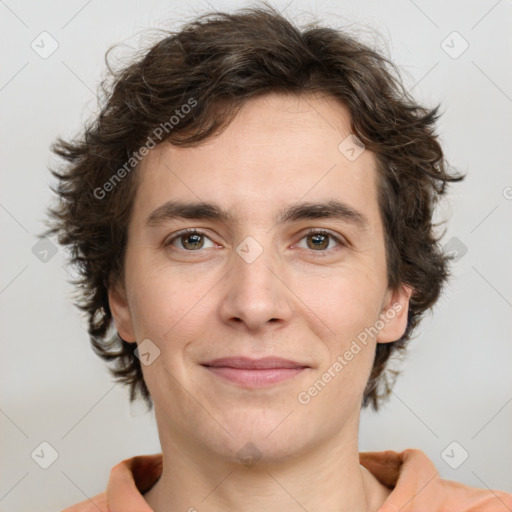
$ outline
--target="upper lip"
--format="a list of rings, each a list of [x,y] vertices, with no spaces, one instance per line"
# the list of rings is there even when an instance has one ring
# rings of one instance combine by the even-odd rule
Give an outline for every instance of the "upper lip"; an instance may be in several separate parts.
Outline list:
[[[234,357],[227,357],[215,359],[201,364],[204,366],[215,367],[226,367],[244,369],[266,369],[289,368],[305,368],[309,366],[295,361],[276,357],[267,357],[256,359],[240,356],[236,356]]]

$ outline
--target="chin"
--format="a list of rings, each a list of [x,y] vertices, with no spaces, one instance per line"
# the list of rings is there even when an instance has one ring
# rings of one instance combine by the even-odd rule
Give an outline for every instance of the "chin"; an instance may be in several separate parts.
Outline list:
[[[311,429],[292,429],[288,422],[293,414],[283,422],[287,413],[280,416],[279,421],[271,421],[261,418],[248,423],[238,422],[232,422],[229,431],[233,436],[230,436],[224,432],[221,438],[213,439],[210,436],[208,440],[209,448],[219,456],[230,462],[239,463],[249,467],[257,465],[262,465],[282,463],[300,455],[300,453],[307,450],[314,442],[311,438]]]

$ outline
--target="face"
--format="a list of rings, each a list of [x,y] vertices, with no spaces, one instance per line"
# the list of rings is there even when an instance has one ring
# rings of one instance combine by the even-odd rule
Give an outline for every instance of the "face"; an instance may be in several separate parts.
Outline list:
[[[376,343],[396,341],[405,331],[410,288],[393,291],[387,288],[384,234],[377,202],[375,155],[352,144],[349,111],[331,97],[278,95],[274,94],[250,101],[222,134],[194,148],[180,148],[165,144],[150,151],[137,171],[139,183],[128,231],[124,283],[108,293],[117,330],[124,340],[146,344],[141,347],[143,376],[153,399],[162,445],[175,443],[194,451],[236,460],[246,451],[254,450],[268,461],[277,461],[331,442],[356,443],[361,399],[371,370]],[[218,358],[282,358],[293,363],[265,362],[266,369],[236,369],[234,360],[211,365]]]

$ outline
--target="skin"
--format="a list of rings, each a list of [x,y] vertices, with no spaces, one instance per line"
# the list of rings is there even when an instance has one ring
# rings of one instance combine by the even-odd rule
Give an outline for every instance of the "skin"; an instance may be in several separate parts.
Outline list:
[[[395,342],[405,331],[411,288],[391,290],[387,287],[384,233],[377,202],[375,155],[366,150],[351,163],[337,147],[350,133],[349,110],[331,97],[272,94],[249,101],[223,133],[193,148],[181,148],[167,144],[158,146],[146,156],[137,172],[139,183],[128,231],[124,281],[108,292],[117,332],[128,342],[150,339],[161,353],[150,365],[143,365],[144,378],[152,396],[164,460],[163,475],[144,498],[156,512],[196,509],[203,511],[247,510],[377,511],[391,491],[358,463],[358,435],[361,398],[371,370],[376,343]],[[203,361],[241,354],[254,357],[277,356],[305,363],[309,368],[293,378],[266,388],[248,389],[223,380],[200,365]],[[369,220],[365,231],[343,219],[307,219],[277,224],[274,218],[282,208],[304,202],[323,202],[334,199],[345,202]],[[326,372],[365,328],[371,326],[395,305],[401,309],[307,405],[296,398]],[[233,215],[228,222],[209,219],[171,219],[148,227],[147,216],[169,200],[215,202]],[[264,251],[249,264],[235,250],[250,235]],[[237,453],[250,442],[262,457],[252,466],[245,465]],[[323,228],[346,244],[328,236],[318,248],[308,230]],[[206,237],[180,236],[174,235],[185,228],[203,229]]]

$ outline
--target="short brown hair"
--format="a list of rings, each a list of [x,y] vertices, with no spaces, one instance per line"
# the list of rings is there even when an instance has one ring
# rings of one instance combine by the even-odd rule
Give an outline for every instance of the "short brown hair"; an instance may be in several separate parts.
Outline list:
[[[380,402],[392,392],[387,363],[391,354],[404,350],[423,314],[435,304],[449,275],[448,260],[435,236],[432,218],[436,202],[445,192],[446,183],[463,179],[461,175],[450,174],[435,132],[439,106],[429,109],[418,105],[406,90],[397,68],[382,54],[341,31],[311,23],[302,30],[265,3],[264,7],[242,9],[234,13],[210,12],[186,23],[179,32],[168,31],[165,37],[120,71],[114,71],[100,84],[103,95],[101,111],[78,138],[68,141],[58,138],[50,149],[66,161],[60,170],[50,170],[59,182],[54,190],[60,199],[58,206],[50,209],[50,234],[58,234],[58,242],[70,248],[70,260],[79,270],[77,305],[87,313],[90,339],[97,354],[112,364],[110,369],[117,380],[129,385],[131,402],[140,392],[151,408],[152,402],[142,374],[140,362],[134,353],[135,344],[123,341],[115,330],[108,301],[108,287],[123,280],[127,228],[136,189],[136,167],[142,151],[159,133],[160,141],[191,148],[225,128],[247,100],[273,92],[292,94],[321,93],[335,97],[351,111],[352,131],[368,149],[375,153],[378,166],[378,202],[385,230],[388,287],[396,289],[402,284],[409,284],[414,290],[410,300],[406,332],[393,343],[377,344],[373,366],[362,400],[363,408],[370,404],[377,410]]]

